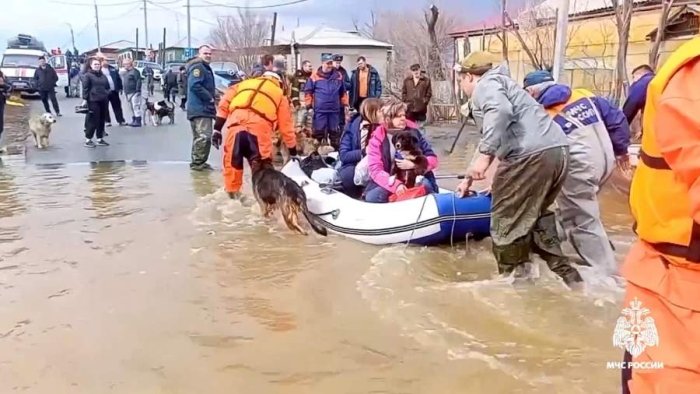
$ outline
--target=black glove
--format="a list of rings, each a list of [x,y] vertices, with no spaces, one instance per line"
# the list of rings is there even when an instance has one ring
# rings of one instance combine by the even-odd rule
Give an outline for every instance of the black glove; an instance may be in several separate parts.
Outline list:
[[[216,130],[215,130],[212,135],[211,140],[212,145],[218,150],[222,142],[222,135],[220,131]]]
[[[296,147],[292,147],[294,148],[289,148],[290,161],[294,160],[299,161],[300,161]]]

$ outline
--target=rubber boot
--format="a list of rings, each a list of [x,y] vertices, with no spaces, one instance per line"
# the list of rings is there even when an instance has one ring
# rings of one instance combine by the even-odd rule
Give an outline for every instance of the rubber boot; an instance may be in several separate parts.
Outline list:
[[[130,127],[142,127],[142,117],[134,117],[134,119]]]

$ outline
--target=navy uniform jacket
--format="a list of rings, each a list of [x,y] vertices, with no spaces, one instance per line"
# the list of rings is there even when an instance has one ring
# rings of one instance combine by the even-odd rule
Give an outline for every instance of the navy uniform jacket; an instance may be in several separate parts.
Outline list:
[[[188,63],[187,68],[187,116],[189,120],[200,117],[216,119],[216,110],[215,95],[216,93],[214,76],[210,65],[197,58]]]

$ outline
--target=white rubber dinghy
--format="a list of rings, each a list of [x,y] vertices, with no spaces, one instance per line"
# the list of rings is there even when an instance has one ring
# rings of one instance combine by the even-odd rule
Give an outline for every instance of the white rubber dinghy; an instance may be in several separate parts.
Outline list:
[[[464,242],[468,234],[477,238],[489,236],[491,197],[486,195],[477,195],[459,199],[452,191],[444,190],[424,197],[392,203],[376,204],[354,199],[340,192],[319,184],[305,174],[297,161],[289,161],[281,171],[303,187],[306,194],[309,211],[318,217],[323,225],[331,232],[370,244],[381,245],[404,243],[427,245],[448,244],[452,241],[457,242]]]

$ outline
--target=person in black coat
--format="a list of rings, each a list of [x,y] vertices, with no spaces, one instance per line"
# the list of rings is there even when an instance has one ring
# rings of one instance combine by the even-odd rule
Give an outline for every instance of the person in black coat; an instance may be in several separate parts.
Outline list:
[[[96,58],[91,58],[86,64],[87,69],[85,71],[82,78],[83,90],[82,88],[83,106],[87,105],[89,111],[87,115],[85,132],[86,140],[84,145],[89,148],[93,148],[97,145],[102,146],[106,146],[110,145],[104,139],[106,118],[109,107],[109,97],[110,88],[108,78],[102,73],[100,60]],[[97,143],[92,141],[96,134],[97,139]]]
[[[11,90],[10,84],[5,81],[4,74],[0,70],[0,139],[4,129],[4,111],[7,97],[8,97]]]
[[[55,88],[58,81],[58,77],[56,71],[46,62],[46,58],[42,56],[43,57],[39,57],[39,67],[35,70],[34,79],[37,85],[37,89],[40,94],[42,102],[47,113],[51,113],[49,106],[49,99],[50,99],[56,115],[60,117],[61,115],[55,91]]]
[[[117,122],[120,126],[124,126],[126,123],[124,117],[120,98],[123,88],[122,80],[117,69],[109,64],[106,60],[102,60],[102,72],[108,80],[110,87],[108,98],[108,100],[111,105]],[[106,126],[111,128],[111,118],[108,110],[107,112],[106,117]]]

